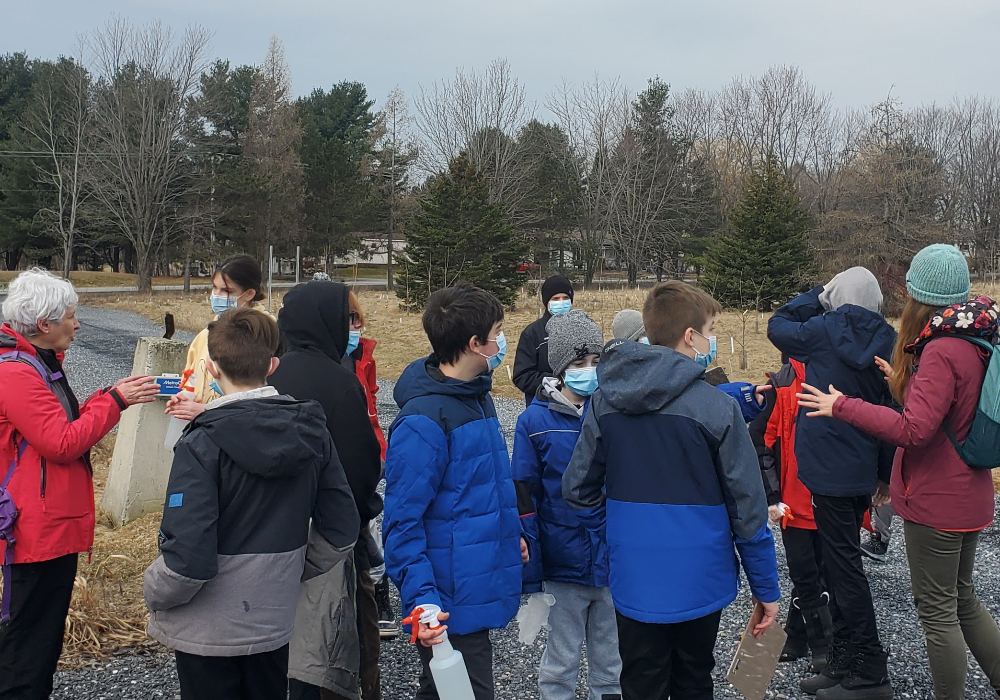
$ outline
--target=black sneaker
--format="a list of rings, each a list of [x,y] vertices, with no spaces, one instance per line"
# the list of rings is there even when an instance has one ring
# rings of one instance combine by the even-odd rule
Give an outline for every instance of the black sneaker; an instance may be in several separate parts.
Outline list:
[[[887,557],[888,543],[883,542],[877,535],[870,535],[867,539],[860,547],[862,554],[879,563],[885,563]]]

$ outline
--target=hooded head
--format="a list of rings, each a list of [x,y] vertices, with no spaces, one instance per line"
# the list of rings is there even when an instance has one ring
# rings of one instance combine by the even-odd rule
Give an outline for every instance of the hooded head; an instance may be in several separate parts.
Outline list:
[[[883,301],[883,296],[876,278],[867,268],[859,266],[844,271],[835,276],[825,287],[818,298],[826,311],[833,311],[845,305],[853,305],[862,307],[874,313],[880,313]]]
[[[545,280],[541,287],[541,294],[543,305],[547,310],[549,302],[554,295],[562,293],[568,295],[571,301],[574,296],[572,284],[569,279],[561,275],[552,275]]]
[[[336,362],[340,361],[348,345],[349,329],[349,292],[343,284],[329,281],[313,281],[296,287],[284,297],[282,309],[279,313],[278,324],[290,349],[314,348],[322,352]]]
[[[625,309],[618,312],[613,319],[611,326],[612,333],[615,339],[623,339],[637,341],[646,334],[641,312],[633,309]]]

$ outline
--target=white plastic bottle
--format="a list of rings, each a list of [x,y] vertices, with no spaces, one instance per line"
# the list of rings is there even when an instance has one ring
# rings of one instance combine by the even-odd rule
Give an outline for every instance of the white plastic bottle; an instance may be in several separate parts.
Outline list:
[[[470,678],[461,652],[455,649],[448,640],[446,631],[438,638],[442,641],[432,647],[433,655],[429,665],[436,689],[440,700],[475,700]],[[422,605],[423,611],[420,617],[420,622],[434,628],[441,626],[437,616],[441,611],[437,605]]]

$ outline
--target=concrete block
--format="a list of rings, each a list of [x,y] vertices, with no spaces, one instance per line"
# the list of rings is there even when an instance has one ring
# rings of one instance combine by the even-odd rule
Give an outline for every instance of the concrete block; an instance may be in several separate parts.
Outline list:
[[[173,453],[164,447],[164,440],[170,419],[164,412],[166,400],[158,399],[153,402],[132,407],[125,411],[119,426],[108,479],[100,506],[109,514],[116,525],[120,526],[150,513],[162,511]],[[186,358],[187,345],[181,341],[144,337],[139,339],[134,358],[132,375],[178,373],[183,370]]]

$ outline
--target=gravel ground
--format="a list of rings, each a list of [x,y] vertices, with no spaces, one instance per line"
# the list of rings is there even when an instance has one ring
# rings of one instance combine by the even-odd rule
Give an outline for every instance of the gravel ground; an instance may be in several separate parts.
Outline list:
[[[876,603],[880,633],[891,649],[890,669],[898,698],[929,699],[932,694],[924,642],[910,595],[910,584],[901,532],[898,528],[885,564],[866,563]],[[82,307],[79,312],[82,328],[67,361],[70,380],[82,396],[130,372],[136,338],[143,334],[160,336],[163,330],[145,319],[127,313]],[[69,700],[143,700],[147,698],[179,698],[172,657],[165,653],[151,656],[122,655],[88,670],[58,672],[53,698]],[[515,623],[506,629],[493,632],[497,699],[510,700],[537,697],[537,667],[544,645],[544,631],[530,648],[517,642]],[[382,645],[383,696],[388,700],[412,698],[420,668],[416,653],[402,637]],[[740,698],[723,678],[751,608],[745,584],[738,600],[724,612],[717,648],[716,698]],[[996,618],[1000,616],[1000,529],[993,525],[981,537],[975,577],[980,596]],[[798,689],[798,682],[806,673],[806,661],[780,666],[767,697],[781,699],[806,697]],[[972,700],[991,700],[994,696],[984,675],[970,655],[970,670],[966,697]],[[524,405],[518,401],[496,399],[499,416],[510,444],[516,419]],[[393,420],[396,409],[391,397],[392,382],[380,380],[379,413],[385,427]],[[583,669],[577,698],[586,698]],[[783,550],[778,546],[779,568],[784,571]],[[783,591],[791,590],[786,576],[782,577]],[[179,333],[181,340],[190,337]]]

